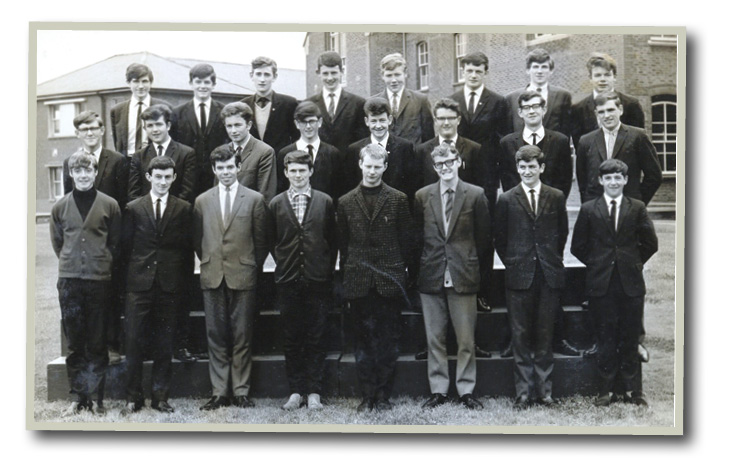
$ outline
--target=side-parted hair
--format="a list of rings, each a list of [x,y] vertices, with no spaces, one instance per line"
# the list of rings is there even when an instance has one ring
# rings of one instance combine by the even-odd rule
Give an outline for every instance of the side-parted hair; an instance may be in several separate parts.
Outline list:
[[[128,66],[126,70],[126,79],[127,83],[128,83],[135,79],[139,79],[146,76],[149,77],[150,82],[154,81],[153,73],[149,67],[144,64],[134,63]]]
[[[296,150],[290,152],[286,154],[283,161],[286,172],[290,163],[306,164],[311,172],[313,168],[313,161],[312,157],[309,153],[305,151]]]
[[[171,169],[169,168],[175,169],[175,162],[171,157],[167,156],[157,156],[153,157],[148,165],[147,172],[151,175],[154,169],[162,170]]]
[[[87,168],[91,166],[94,170],[98,170],[98,165],[96,157],[84,151],[80,150],[71,155],[68,162],[68,167],[70,171],[76,168]]]
[[[599,172],[598,176],[600,177],[607,174],[619,173],[625,177],[628,175],[628,165],[619,159],[612,158],[602,162],[599,167]]]
[[[391,53],[382,58],[380,65],[381,73],[385,71],[390,71],[394,70],[397,66],[403,66],[404,73],[407,69],[407,63],[401,53]]]
[[[156,120],[163,116],[165,122],[169,123],[172,119],[172,110],[168,105],[164,104],[159,104],[157,105],[153,105],[144,110],[140,116],[140,117],[143,122],[149,120]]]
[[[615,77],[617,74],[617,64],[615,60],[609,55],[605,53],[599,52],[592,52],[586,64],[589,76],[592,76],[592,71],[594,67],[600,67],[608,71],[612,71]]]
[[[294,119],[301,122],[306,120],[308,118],[314,116],[319,119],[322,117],[321,112],[317,104],[311,101],[301,101],[297,106],[294,112]]]
[[[528,53],[526,60],[526,68],[529,69],[532,63],[542,64],[543,63],[548,62],[550,71],[554,69],[554,62],[553,60],[547,51],[541,48],[537,48]]]
[[[276,61],[268,57],[262,56],[258,56],[251,61],[251,74],[253,74],[253,71],[261,67],[272,66],[273,75],[277,76],[278,69]]]
[[[383,114],[391,115],[391,108],[388,102],[385,98],[379,97],[369,97],[364,104],[364,111],[367,116],[375,116]]]
[[[488,58],[485,53],[481,52],[475,52],[465,55],[461,60],[461,65],[463,68],[466,64],[470,64],[476,66],[484,65],[486,72],[489,68],[489,63]]]
[[[333,67],[337,66],[342,72],[342,59],[340,55],[336,52],[332,51],[328,51],[319,55],[317,63],[317,74],[321,66]]]
[[[359,155],[360,160],[363,160],[365,156],[370,157],[375,160],[383,159],[385,164],[389,163],[388,162],[388,152],[384,147],[377,144],[368,144],[360,150]]]
[[[546,102],[543,96],[539,93],[535,91],[524,91],[519,95],[518,100],[518,107],[522,108],[521,107],[522,103],[530,100],[536,97],[540,97],[540,103],[544,108]]]
[[[209,64],[201,63],[203,64],[198,64],[191,68],[189,72],[189,81],[192,82],[194,78],[203,79],[207,77],[210,77],[213,84],[216,84],[216,74],[214,68]]]
[[[210,157],[210,162],[212,167],[215,168],[217,162],[226,162],[230,159],[235,157],[235,165],[240,166],[242,162],[240,155],[230,146],[230,142],[229,144],[222,145],[216,148],[211,152]]]
[[[441,98],[434,104],[432,112],[435,119],[438,108],[439,109],[447,109],[456,112],[457,116],[461,116],[459,107],[459,103],[454,100],[450,98]]]
[[[104,125],[103,121],[99,114],[93,111],[83,111],[73,118],[73,124],[77,130],[81,124],[90,124],[96,121],[100,127],[103,127]]]
[[[439,145],[435,147],[431,153],[431,157],[433,161],[437,157],[447,157],[453,153],[457,158],[460,158],[460,154],[458,150],[455,145],[451,143],[444,142]]]
[[[225,105],[221,111],[221,116],[225,121],[225,118],[235,116],[241,116],[247,123],[252,121],[253,116],[253,112],[249,105],[240,101],[231,103]]]
[[[515,162],[518,163],[521,161],[528,163],[533,160],[537,160],[538,164],[541,165],[545,164],[545,155],[541,149],[537,146],[533,145],[525,145],[518,149],[518,150],[515,154]]]
[[[596,108],[599,106],[604,105],[611,100],[615,101],[617,108],[622,106],[620,98],[618,94],[612,91],[613,92],[608,92],[598,95],[595,99],[595,104]]]

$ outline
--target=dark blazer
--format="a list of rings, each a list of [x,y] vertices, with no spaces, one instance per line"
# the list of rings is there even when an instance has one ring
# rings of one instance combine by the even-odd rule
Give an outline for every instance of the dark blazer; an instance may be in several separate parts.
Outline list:
[[[361,187],[357,187],[340,198],[337,209],[338,243],[340,250],[340,267],[343,272],[343,289],[345,299],[354,299],[366,296],[373,286],[382,297],[405,297],[406,281],[406,268],[411,266],[413,259],[412,220],[409,210],[407,195],[383,183],[374,208],[372,216],[368,213]]]
[[[229,139],[224,124],[224,120],[219,116],[224,105],[218,101],[212,100],[206,127],[205,133],[201,133],[200,128],[196,114],[200,111],[194,107],[194,99],[178,106],[173,109],[173,120],[170,135],[172,139],[194,149],[196,155],[198,172],[197,187],[195,192],[196,196],[213,186],[214,175],[210,163],[210,153],[218,146],[227,143]]]
[[[270,203],[269,212],[272,242],[271,253],[276,263],[275,276],[275,283],[286,283],[299,280],[322,282],[331,281],[334,273],[337,254],[335,211],[332,199],[325,193],[312,189],[312,195],[304,215],[303,222],[299,224],[287,193],[278,194]]]
[[[607,204],[603,196],[583,203],[574,227],[570,252],[586,265],[586,295],[590,297],[600,297],[606,295],[613,270],[618,271],[622,287],[627,296],[635,297],[644,295],[646,290],[642,272],[643,266],[658,249],[658,241],[652,222],[649,218],[644,204],[640,201],[624,195],[619,209],[618,226],[617,231],[611,222]]]
[[[541,174],[540,178],[543,183],[562,191],[565,197],[568,197],[572,186],[573,166],[569,138],[561,133],[545,129],[545,138],[538,144],[545,155],[545,171]],[[515,153],[526,144],[522,137],[523,133],[522,129],[504,137],[500,140],[501,156],[499,164],[500,178],[503,191],[508,191],[522,182],[516,168]]]
[[[169,194],[167,204],[158,229],[156,223],[154,207],[149,193],[134,200],[128,204],[124,213],[122,241],[123,257],[127,266],[126,290],[130,292],[150,291],[156,278],[162,291],[170,293],[181,291],[185,288],[189,280],[188,270],[192,256],[192,206],[187,202]]]
[[[569,138],[571,135],[571,118],[572,96],[568,91],[560,87],[548,85],[548,92],[547,111],[543,119],[543,126],[547,129],[560,132]],[[520,94],[526,90],[526,86],[507,95],[509,117],[508,119],[510,132],[521,131],[524,127],[524,122],[518,113],[518,99]]]
[[[577,147],[581,137],[599,128],[595,112],[595,103],[592,92],[585,98],[572,106],[571,113],[571,130],[573,145]],[[637,98],[616,91],[623,107],[623,113],[620,119],[622,123],[643,129],[645,126],[645,119],[643,110]]]
[[[417,91],[405,89],[404,88],[401,101],[399,101],[398,113],[393,115],[393,124],[390,129],[390,134],[409,140],[416,145],[431,139],[435,136],[433,118],[430,104],[426,95]],[[383,91],[373,96],[384,98],[390,102],[387,91]]]
[[[170,190],[170,194],[189,202],[193,201],[198,175],[198,166],[195,151],[191,148],[172,139],[164,155],[172,158],[175,163],[175,170],[176,178]],[[144,148],[135,152],[130,163],[128,194],[128,200],[132,200],[150,193],[151,186],[145,175],[150,161],[157,156],[153,142]]]
[[[389,154],[387,168],[383,175],[383,181],[390,186],[406,194],[411,202],[417,186],[414,179],[415,154],[413,143],[406,139],[395,136],[390,133],[385,147]],[[361,149],[372,143],[371,136],[351,144],[348,148],[346,159],[346,173],[344,177],[344,188],[347,192],[357,186],[362,179],[362,173],[359,167],[359,154]]]
[[[336,201],[338,197],[348,191],[342,185],[342,171],[344,162],[342,153],[333,146],[320,140],[320,144],[314,164],[314,171],[310,178],[311,188],[324,192]],[[284,158],[288,153],[296,150],[296,143],[287,146],[277,153],[277,194],[286,191],[289,187],[289,181],[284,174]]]
[[[616,140],[612,157],[625,162],[628,166],[628,182],[624,189],[624,194],[630,197],[638,199],[648,204],[662,183],[662,173],[656,150],[649,138],[643,130],[629,125],[621,124]],[[582,137],[577,150],[576,163],[576,174],[581,196],[581,202],[585,202],[603,194],[603,187],[598,183],[599,166],[607,157],[604,133],[600,128]]]
[[[275,152],[278,152],[286,146],[296,141],[301,136],[294,122],[294,112],[297,106],[298,102],[295,98],[288,95],[272,92],[271,99],[271,107],[263,139],[259,133],[256,121],[256,111],[261,109],[254,103],[255,95],[250,95],[242,99],[241,102],[245,103],[251,107],[254,112],[252,127],[250,131],[251,135],[267,144],[273,148]]]
[[[414,204],[415,239],[420,255],[418,290],[423,293],[436,294],[442,290],[447,262],[455,291],[462,294],[479,293],[481,280],[486,271],[492,271],[487,253],[491,251],[491,223],[488,203],[482,188],[460,180],[456,187],[449,229],[444,229],[443,212],[439,181],[427,186],[416,192]]]
[[[494,247],[505,266],[505,285],[508,290],[523,290],[531,288],[538,260],[546,282],[551,288],[560,289],[565,287],[565,270],[563,264],[563,253],[568,234],[568,220],[565,197],[562,192],[543,183],[541,187],[536,216],[532,211],[528,197],[520,184],[499,196],[497,201],[495,215]]]
[[[319,133],[321,139],[329,144],[333,145],[341,152],[346,152],[348,145],[369,135],[369,131],[364,121],[365,115],[363,108],[365,101],[362,97],[355,95],[344,90],[342,90],[335,114],[334,119],[331,119],[327,110],[328,103],[323,99],[321,91],[308,99],[317,104],[321,112],[323,121]]]
[[[98,164],[98,170],[94,185],[96,189],[108,195],[117,201],[121,210],[126,205],[129,169],[127,157],[117,152],[107,149],[102,149]],[[64,194],[70,193],[73,189],[74,185],[73,180],[70,176],[69,172],[68,163],[69,158],[64,159],[63,166],[63,176]]]
[[[116,151],[126,156],[127,156],[128,130],[129,106],[132,100],[128,100],[114,106],[111,110],[111,121],[113,142]],[[155,98],[151,98],[150,105],[155,105],[164,104],[170,106],[169,103],[163,100]],[[139,150],[139,146],[137,146],[135,150]]]

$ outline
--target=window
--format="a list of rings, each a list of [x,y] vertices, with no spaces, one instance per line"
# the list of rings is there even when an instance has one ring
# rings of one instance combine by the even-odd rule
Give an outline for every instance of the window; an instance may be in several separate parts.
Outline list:
[[[454,35],[455,51],[455,67],[456,65],[455,73],[457,82],[464,82],[463,69],[461,63],[462,58],[466,55],[466,35],[461,33]]]
[[[346,57],[342,57],[342,69],[341,84],[343,87],[347,85],[347,78],[346,80],[347,72],[347,61]]]
[[[662,170],[665,173],[676,174],[677,134],[677,124],[676,95],[657,95],[652,98],[652,124],[651,131],[652,141],[657,151]]]
[[[677,47],[677,35],[665,34],[661,34],[659,35],[654,35],[649,38],[648,43],[649,45],[660,46],[670,46]]]
[[[531,46],[539,44],[558,40],[566,38],[570,35],[567,34],[541,33],[535,33],[531,34],[526,34],[526,45]]]
[[[73,122],[73,118],[83,110],[82,104],[84,99],[71,100],[45,103],[49,110],[49,137],[64,137],[75,136]]]
[[[418,67],[417,82],[419,90],[427,90],[429,86],[429,59],[428,42],[419,42],[417,45]]]
[[[52,201],[56,201],[64,196],[63,183],[63,166],[48,166],[49,176],[49,199]]]
[[[340,32],[325,32],[325,51],[333,51],[340,52]]]

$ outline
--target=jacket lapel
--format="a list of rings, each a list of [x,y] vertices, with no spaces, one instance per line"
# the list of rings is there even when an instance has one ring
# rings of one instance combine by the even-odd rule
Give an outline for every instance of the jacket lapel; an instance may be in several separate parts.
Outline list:
[[[484,87],[480,98],[476,105],[476,107],[472,119],[478,118],[482,111],[486,108],[489,97],[486,87]]]
[[[245,161],[250,155],[253,149],[254,144],[256,139],[252,136],[251,136],[245,147],[242,149],[241,156],[241,163],[245,162]],[[235,146],[233,146],[234,151],[235,150]]]
[[[109,156],[103,148],[100,153],[98,165],[98,172],[94,182],[94,186],[98,189],[98,187],[104,175],[104,171],[107,165]]]
[[[434,215],[438,224],[439,231],[441,232],[442,237],[446,238],[447,234],[447,230],[445,228],[445,224],[443,220],[443,212],[442,203],[440,195],[440,183],[437,181],[436,183],[432,184],[430,194],[429,201]]]
[[[349,99],[349,94],[343,90],[342,90],[339,101],[337,105],[333,122],[338,119],[349,102],[350,98]]]
[[[405,109],[410,102],[412,97],[411,96],[411,91],[407,89],[404,89],[401,101],[399,101],[398,109],[397,113],[393,115],[394,119],[397,119],[397,117],[404,113]],[[387,91],[386,94],[387,96]]]
[[[602,160],[607,160],[607,153],[605,141],[605,136],[603,130],[599,127],[598,131],[594,139],[594,145],[598,151],[600,156]]]
[[[215,211],[216,219],[221,230],[225,231],[225,225],[223,221],[223,218],[221,210],[220,201],[220,187],[216,184],[215,188],[213,192],[213,197],[211,205]]]
[[[520,182],[516,187],[517,199],[520,204],[528,215],[535,220],[536,217],[534,213],[530,204],[529,199]],[[539,211],[539,206],[538,209]]]
[[[372,218],[371,216],[371,221],[374,221],[383,207],[390,193],[385,183],[381,183],[382,187],[375,205],[373,211]]]
[[[548,120],[552,112],[552,108],[554,107],[555,103],[556,96],[556,92],[551,90],[550,86],[549,85],[547,86],[548,90],[548,99],[546,103],[547,105],[547,109],[545,114],[543,118],[543,124],[544,126],[544,122]]]
[[[196,115],[195,101],[191,100],[186,106],[185,110],[186,114],[186,119],[189,121],[193,131],[194,131],[197,136],[201,136],[201,132],[199,122]]]
[[[150,222],[157,228],[155,213],[152,203],[152,197],[149,193],[141,197],[143,197],[142,203],[142,207],[146,214]]]
[[[176,201],[172,195],[168,193],[167,205],[161,219],[159,230],[158,230],[161,234],[165,229],[174,211],[176,205]]]
[[[454,228],[462,207],[463,207],[465,200],[466,191],[462,180],[458,184],[454,193],[454,201],[452,211],[446,236],[447,240],[449,238]]]
[[[233,218],[237,213],[242,203],[245,196],[244,187],[239,182],[236,196],[234,198],[232,205],[228,223],[224,223],[224,229],[227,231],[233,221]]]
[[[624,124],[621,124],[617,134],[612,154],[612,158],[619,158],[618,154],[622,153],[622,146],[626,140],[628,131]]]
[[[597,205],[598,211],[602,221],[607,227],[612,236],[615,236],[616,232],[614,224],[611,222],[608,207],[605,200],[602,194],[597,200]]]
[[[631,206],[630,202],[624,194],[621,202],[619,211],[618,224],[616,228],[617,230],[617,234],[620,232],[623,225],[626,217],[630,211]]]
[[[211,131],[213,126],[217,123],[219,116],[219,112],[216,107],[215,101],[211,100],[209,115],[206,126],[205,135],[209,135]]]
[[[361,209],[364,214],[368,219],[369,220],[371,220],[371,218],[366,205],[364,199],[362,192],[361,186],[359,185],[355,194],[355,200],[358,205]]]

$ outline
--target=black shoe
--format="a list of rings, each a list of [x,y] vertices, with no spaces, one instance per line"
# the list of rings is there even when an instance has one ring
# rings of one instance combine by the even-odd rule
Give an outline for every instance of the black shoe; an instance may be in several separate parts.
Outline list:
[[[587,349],[583,351],[583,357],[586,358],[595,358],[598,352],[598,348],[597,344],[593,344],[592,346]]]
[[[581,352],[567,341],[568,340],[563,339],[560,343],[553,348],[553,352],[566,356],[580,356]]]
[[[436,407],[446,403],[449,400],[445,394],[435,393],[430,396],[428,400],[423,403],[422,408],[425,409],[435,408]]]
[[[392,410],[393,406],[391,402],[387,399],[383,398],[376,400],[373,405],[373,408],[377,411],[387,411]]]
[[[611,396],[607,393],[602,395],[601,395],[596,399],[595,404],[597,406],[602,407],[606,407],[610,405],[612,401]]]
[[[625,393],[621,393],[613,392],[610,398],[610,402],[611,404],[619,402],[628,403],[632,402],[631,401],[631,396]]]
[[[532,404],[527,395],[523,395],[516,397],[513,403],[513,408],[518,410],[522,410],[526,409],[532,405],[530,404]]]
[[[359,413],[367,411],[372,411],[374,407],[374,403],[372,399],[370,398],[364,398],[361,402],[357,407],[357,412]]]
[[[243,395],[239,395],[241,396],[235,396],[232,400],[232,404],[237,407],[242,408],[250,408],[255,407],[255,406],[254,402],[250,400],[247,396]]]
[[[420,351],[415,354],[415,359],[418,360],[425,360],[429,357],[428,356],[427,350],[422,350],[424,351]]]
[[[189,363],[196,362],[197,358],[190,353],[186,348],[180,348],[174,353],[174,358],[180,362],[185,363]]]
[[[480,312],[488,312],[492,311],[492,309],[488,303],[486,297],[478,297],[477,300],[477,311]]]
[[[124,408],[121,410],[120,414],[123,416],[127,416],[134,413],[138,412],[144,407],[144,403],[143,399],[138,401],[127,401]]]
[[[537,399],[536,403],[541,406],[550,407],[554,406],[557,404],[555,400],[550,396],[546,396]]]
[[[475,356],[478,358],[491,358],[492,355],[491,352],[484,350],[478,346],[476,345],[474,346]]]
[[[638,354],[641,361],[641,362],[648,363],[650,358],[650,356],[649,352],[643,344],[639,343],[638,346]]]
[[[642,394],[639,393],[635,395],[633,393],[629,401],[632,404],[640,406],[648,406],[648,402],[643,398]]]
[[[164,401],[152,401],[151,406],[154,409],[160,412],[165,413],[173,413],[175,409],[171,407],[168,402],[163,400]]]
[[[102,401],[97,401],[94,406],[92,411],[94,414],[101,415],[105,415],[107,411],[107,410]]]
[[[505,348],[500,351],[500,357],[505,358],[509,358],[513,357],[512,345],[511,341],[510,341]]]
[[[203,405],[200,409],[206,411],[215,410],[222,407],[226,407],[230,405],[230,401],[227,397],[217,396],[213,396],[208,402]]]
[[[474,410],[479,409],[483,409],[483,404],[475,398],[474,398],[472,394],[466,394],[459,397],[459,402],[468,409]]]
[[[209,358],[209,356],[207,352],[199,352],[201,353],[196,353],[193,355],[196,359],[201,360],[208,360]]]

